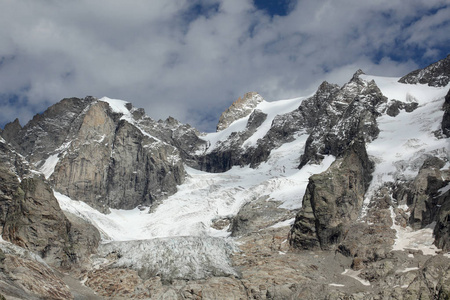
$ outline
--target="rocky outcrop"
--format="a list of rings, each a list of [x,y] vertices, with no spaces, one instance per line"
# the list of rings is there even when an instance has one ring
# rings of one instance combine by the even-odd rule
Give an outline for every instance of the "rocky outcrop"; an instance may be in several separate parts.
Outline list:
[[[24,177],[29,176],[31,172],[30,167],[27,162],[8,145],[4,139],[0,137],[0,227],[1,229],[4,225],[8,211],[14,200],[14,196],[19,186],[20,182],[19,180]]]
[[[220,131],[228,127],[230,124],[239,119],[247,116],[251,113],[256,106],[264,100],[258,93],[254,92],[249,92],[245,94],[243,98],[239,97],[227,110],[223,112],[219,119],[217,127],[217,131]]]
[[[22,155],[32,164],[38,164],[57,148],[61,146],[65,141],[69,137],[80,128],[84,110],[92,103],[97,100],[92,97],[87,97],[83,99],[75,98],[66,98],[48,108],[44,113],[35,115],[32,120],[20,129],[17,121],[6,125],[2,136]]]
[[[435,157],[429,157],[424,162],[420,169],[418,174],[410,184],[403,184],[398,187],[398,191],[395,196],[399,198],[405,198],[411,212],[408,224],[415,229],[420,229],[435,223],[434,233],[435,237],[435,245],[444,250],[450,250],[450,244],[449,236],[450,228],[450,191],[448,187],[450,183],[450,170],[445,168],[445,162],[439,158]]]
[[[142,204],[148,205],[175,192],[177,185],[183,182],[185,174],[180,152],[166,141],[172,141],[184,133],[190,132],[189,138],[197,133],[181,126],[178,131],[172,130],[176,121],[168,120],[164,130],[155,129],[157,123],[147,117],[142,109],[135,109],[129,103],[121,110],[117,111],[104,101],[100,101],[92,97],[87,97],[83,99],[73,98],[64,99],[41,114],[37,115],[23,128],[16,121],[6,126],[1,135],[23,156],[43,172],[55,189],[74,199],[80,199],[106,213],[108,207],[130,209]],[[150,128],[154,130],[162,139],[152,136]],[[188,145],[189,141],[185,143],[180,142],[180,145]],[[187,146],[182,150],[187,152]]]
[[[235,237],[253,234],[276,223],[293,217],[296,213],[279,207],[281,202],[274,201],[267,196],[263,196],[245,204],[239,211],[237,215],[231,220],[231,227],[230,225],[231,236]],[[264,210],[260,208],[264,206]]]
[[[195,168],[199,168],[195,153],[196,153],[197,149],[206,148],[206,141],[201,139],[201,133],[196,129],[187,124],[181,123],[172,117],[170,117],[163,121],[154,122],[150,118],[140,119],[139,125],[143,126],[147,132],[168,144],[177,148],[183,161],[188,165]]]
[[[450,251],[450,191],[448,191],[440,195],[441,200],[442,204],[438,209],[435,219],[436,223],[433,233],[435,237],[435,245],[444,251]]]
[[[1,132],[0,133],[4,138],[6,140],[11,141],[15,139],[18,135],[22,128],[22,126],[21,126],[18,118],[16,118],[13,122],[6,124],[4,130]]]
[[[118,125],[114,142],[114,146],[108,173],[107,188],[108,194],[107,201],[109,207],[117,208],[130,209],[142,204],[150,205],[156,200],[167,195],[174,194],[177,190],[176,186],[182,183],[185,175],[184,168],[177,149],[169,145],[161,143],[143,134],[130,124],[122,121]]]
[[[399,82],[409,84],[426,84],[430,86],[442,87],[447,85],[450,81],[450,54],[447,57],[437,62],[430,65],[423,69],[420,69],[413,71],[400,79]]]
[[[13,201],[14,194],[18,188],[19,182],[16,175],[11,172],[6,168],[0,164],[0,227],[3,227],[6,219],[7,213]]]
[[[60,299],[74,299],[74,298],[69,288],[61,278],[61,276],[51,268],[41,259],[31,253],[11,244],[3,243],[0,243],[0,299]],[[6,296],[4,298],[1,295]]]
[[[366,209],[366,214],[360,214],[360,218],[352,223],[349,227],[343,239],[339,245],[337,250],[345,256],[352,259],[352,269],[356,271],[360,270],[371,263],[377,261],[390,257],[392,248],[396,235],[396,231],[392,229],[394,221],[397,222],[397,220],[393,220],[391,211],[393,204],[391,196],[392,190],[390,186],[386,186],[381,188],[371,199],[370,203]],[[402,215],[403,211],[395,207],[398,216]],[[399,220],[401,224],[405,225],[405,220]]]
[[[415,110],[418,106],[418,103],[414,102],[411,102],[407,103],[396,100],[390,100],[388,104],[387,111],[386,109],[386,114],[392,117],[395,117],[399,114],[401,110],[405,110],[407,112],[411,112]]]
[[[355,139],[360,139],[369,142],[376,138],[379,132],[376,119],[385,108],[387,98],[383,96],[381,92],[374,81],[368,82],[358,78],[362,71],[358,71],[354,75],[351,81],[338,90],[328,85],[320,85],[323,90],[319,93],[324,95],[325,103],[316,114],[320,116],[319,121],[314,124],[305,146],[305,150],[300,160],[300,168],[310,162],[319,162],[326,155],[341,156],[351,142]]]
[[[3,229],[2,236],[5,240],[9,241],[19,246],[37,253],[50,264],[57,267],[63,267],[68,268],[72,264],[79,262],[83,255],[90,254],[96,250],[100,237],[98,231],[85,224],[84,227],[72,228],[72,223],[69,222],[61,210],[51,188],[45,182],[41,177],[23,179],[13,196],[13,201],[8,211]],[[85,244],[76,243],[81,241],[80,236],[83,235]],[[89,227],[89,232],[85,229]]]
[[[81,123],[76,134],[67,141],[68,147],[58,154],[58,162],[54,167],[54,171],[50,173],[50,181],[56,190],[75,199],[82,199],[87,203],[95,207],[101,207],[105,209],[107,205],[106,196],[107,179],[113,142],[116,128],[114,120],[108,112],[108,104],[104,102],[91,103],[81,120]]]
[[[437,157],[431,157],[426,159],[419,171],[419,172],[412,184],[412,188],[410,196],[412,203],[410,203],[411,215],[409,221],[410,224],[413,228],[418,229],[422,228],[434,222],[440,209],[442,209],[442,205],[450,199],[442,193],[439,190],[449,184],[450,180],[450,170],[446,170],[442,169],[446,163]]]
[[[442,121],[441,126],[443,133],[446,137],[450,137],[450,89],[445,97],[445,100],[443,108],[444,112],[443,120]]]
[[[302,208],[298,214],[291,231],[290,242],[293,247],[303,249],[311,249],[320,248],[324,250],[334,249],[343,239],[352,222],[358,218],[363,202],[363,198],[371,179],[372,164],[369,160],[366,152],[364,142],[360,140],[354,140],[349,146],[344,155],[333,163],[327,171],[310,177],[306,192],[302,202]]]

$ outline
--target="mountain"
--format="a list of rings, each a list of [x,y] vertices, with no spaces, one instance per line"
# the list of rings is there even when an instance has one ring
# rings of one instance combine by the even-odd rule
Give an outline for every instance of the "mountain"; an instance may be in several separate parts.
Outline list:
[[[22,127],[17,119],[0,131],[0,221],[3,239],[0,243],[0,294],[12,299],[393,299],[448,299],[450,294],[450,103],[449,57],[399,78],[366,75],[359,69],[344,86],[323,82],[312,96],[269,102],[256,92],[247,93],[232,104],[220,117],[215,133],[203,133],[172,118],[156,121],[128,102],[109,98],[67,98],[52,106]]]

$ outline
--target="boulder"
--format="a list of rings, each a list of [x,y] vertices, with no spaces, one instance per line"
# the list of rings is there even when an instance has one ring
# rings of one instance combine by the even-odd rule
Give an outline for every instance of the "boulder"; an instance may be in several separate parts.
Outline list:
[[[363,141],[355,140],[350,145],[343,157],[338,159],[324,172],[310,177],[306,192],[302,202],[302,208],[296,217],[295,222],[291,230],[290,243],[294,248],[309,249],[319,247],[324,250],[330,250],[335,248],[341,241],[344,237],[352,222],[358,218],[363,202],[363,198],[371,179],[372,165],[368,158]]]

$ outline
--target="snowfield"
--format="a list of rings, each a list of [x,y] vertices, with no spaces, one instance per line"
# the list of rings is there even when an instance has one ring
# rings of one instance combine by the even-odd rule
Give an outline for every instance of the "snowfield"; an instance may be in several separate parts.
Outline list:
[[[361,75],[360,78],[367,80],[374,80],[381,91],[390,101],[394,99],[406,102],[415,102],[419,104],[417,109],[409,113],[403,110],[395,118],[385,114],[377,119],[380,132],[378,138],[367,145],[367,152],[371,159],[376,163],[372,181],[365,199],[365,203],[367,206],[373,193],[385,182],[399,180],[409,180],[415,177],[426,158],[431,154],[441,158],[445,161],[450,161],[450,139],[437,138],[432,132],[439,131],[444,113],[442,109],[444,98],[448,90],[449,86],[439,88],[420,84],[415,85],[398,83],[398,78]]]

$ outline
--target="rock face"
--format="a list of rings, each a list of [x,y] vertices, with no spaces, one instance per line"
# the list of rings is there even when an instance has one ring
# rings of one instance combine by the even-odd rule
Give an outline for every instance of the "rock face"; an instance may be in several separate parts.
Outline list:
[[[376,138],[378,134],[376,119],[386,108],[387,99],[381,93],[374,81],[367,82],[359,78],[363,71],[358,71],[349,83],[340,88],[336,85],[323,82],[318,89],[315,95],[302,101],[298,109],[275,117],[268,131],[253,146],[247,146],[246,142],[259,128],[266,118],[261,111],[255,110],[248,113],[247,125],[245,130],[233,133],[224,141],[219,142],[211,152],[206,148],[205,154],[198,154],[196,158],[199,168],[208,172],[223,172],[228,170],[233,166],[241,166],[248,165],[255,167],[268,158],[272,150],[288,142],[292,142],[297,134],[301,132],[306,132],[310,134],[300,161],[300,168],[309,162],[314,163],[319,163],[325,155],[339,156],[344,152],[351,141],[356,138],[363,138],[367,143]],[[402,109],[413,109],[411,105],[401,104]]]
[[[183,161],[188,165],[194,168],[199,169],[195,153],[199,148],[206,147],[206,141],[202,140],[200,136],[200,132],[188,124],[183,124],[171,117],[170,117],[163,121],[154,122],[150,119],[142,119],[139,124],[145,127],[145,130],[154,136],[168,144],[172,145],[177,148]]]
[[[254,92],[250,92],[245,94],[243,98],[239,98],[234,102],[232,104],[225,112],[223,112],[219,119],[217,127],[217,131],[220,131],[228,127],[230,124],[239,119],[249,115],[257,105],[263,101],[263,99],[258,93]]]
[[[9,208],[6,218],[2,234],[4,239],[24,248],[39,254],[43,258],[51,265],[59,267],[67,267],[79,261],[84,254],[90,254],[96,250],[100,237],[98,231],[91,226],[83,225],[87,228],[73,228],[71,224],[67,219],[61,210],[51,188],[47,185],[41,177],[35,177],[22,180],[14,195],[12,204]],[[84,240],[85,244],[75,243],[80,240],[80,235],[86,235]],[[89,231],[85,230],[89,227]],[[80,249],[83,249],[80,254]],[[90,230],[91,235],[88,234]]]
[[[291,231],[290,243],[294,248],[309,249],[320,248],[324,250],[329,250],[335,248],[343,239],[351,223],[358,218],[363,201],[364,195],[370,182],[371,177],[372,165],[368,158],[363,141],[355,140],[350,146],[342,158],[336,160],[327,171],[310,177],[308,186],[302,204],[302,208],[296,217],[296,219]]]
[[[447,57],[435,63],[434,63],[423,69],[416,70],[408,74],[400,79],[399,82],[404,83],[411,84],[415,84],[419,83],[422,84],[426,84],[430,86],[441,87],[446,86],[450,81],[450,54]]]
[[[3,138],[31,163],[38,163],[42,160],[47,158],[49,153],[52,153],[57,148],[63,144],[65,140],[76,132],[80,127],[84,110],[96,99],[92,97],[87,97],[83,99],[75,98],[67,98],[50,107],[43,114],[38,114],[27,124],[22,129],[16,120],[11,124],[7,124],[2,134]]]
[[[447,187],[450,181],[450,171],[445,166],[445,162],[441,159],[437,157],[428,157],[423,163],[417,175],[412,182],[407,182],[399,183],[394,187],[393,194],[393,199],[400,203],[403,202],[409,206],[410,214],[407,222],[413,229],[420,229],[436,223],[434,230],[435,240],[435,244],[440,248],[446,250],[450,249],[449,237],[450,225],[449,221],[450,209],[450,193]]]
[[[91,97],[83,99],[73,98],[65,99],[51,107],[41,115],[37,115],[32,121],[21,129],[12,125],[6,127],[3,136],[8,137],[11,144],[16,145],[23,155],[45,173],[55,189],[75,199],[80,199],[103,211],[107,211],[108,207],[115,208],[130,209],[142,204],[149,205],[158,200],[176,192],[176,186],[182,183],[185,175],[182,161],[177,148],[153,136],[144,129],[147,123],[156,124],[141,110],[135,109],[129,104],[120,103],[122,111],[114,111],[108,103]],[[159,136],[165,136],[163,131]],[[144,123],[141,128],[140,123]]]
[[[21,247],[0,243],[0,292],[1,290],[0,299],[72,299],[74,298],[69,288],[56,272],[51,268],[41,259],[28,251],[24,251]]]
[[[317,100],[324,99],[324,103],[315,114],[327,117],[320,117],[318,122],[314,123],[305,146],[305,150],[300,161],[300,168],[309,162],[315,162],[320,161],[323,155],[333,155],[337,157],[341,156],[346,150],[349,144],[356,139],[364,140],[366,143],[371,141],[377,137],[379,132],[376,119],[384,111],[387,100],[381,93],[374,81],[367,82],[359,78],[363,71],[358,71],[354,75],[351,81],[338,90],[327,84],[322,84],[317,93]]]
[[[443,105],[444,113],[443,119],[441,125],[441,126],[443,133],[446,137],[450,137],[450,89],[445,98],[444,107]]]

